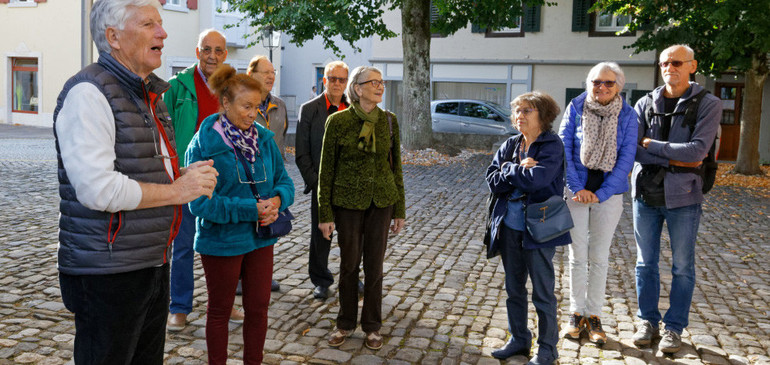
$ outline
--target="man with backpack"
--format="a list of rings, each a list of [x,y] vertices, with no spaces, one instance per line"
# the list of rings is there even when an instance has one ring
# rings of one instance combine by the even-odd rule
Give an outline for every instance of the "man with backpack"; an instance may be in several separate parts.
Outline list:
[[[695,246],[704,192],[705,160],[713,161],[713,152],[709,154],[718,132],[722,111],[721,100],[705,92],[703,87],[688,80],[698,67],[693,50],[685,45],[674,45],[664,50],[660,56],[661,74],[665,83],[637,102],[635,109],[638,115],[638,144],[632,176],[633,213],[635,236],[637,247],[636,280],[639,324],[633,337],[634,345],[649,346],[655,338],[662,337],[658,348],[665,353],[674,353],[680,350],[682,332],[687,325],[695,282]],[[658,307],[660,287],[659,261],[663,221],[667,223],[672,254],[672,279],[669,296],[670,305],[663,318]],[[666,327],[659,332],[661,318]]]

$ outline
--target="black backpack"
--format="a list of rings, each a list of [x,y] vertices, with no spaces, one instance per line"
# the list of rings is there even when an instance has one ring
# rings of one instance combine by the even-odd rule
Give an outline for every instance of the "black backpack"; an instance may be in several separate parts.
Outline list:
[[[702,193],[705,194],[711,190],[714,184],[718,168],[717,157],[719,149],[719,141],[721,134],[721,125],[718,131],[706,157],[705,157],[701,166],[697,168],[674,166],[669,166],[668,170],[675,173],[682,172],[694,173],[699,174],[702,178]],[[649,122],[653,116],[663,117],[670,116],[684,115],[683,126],[689,127],[691,135],[693,133],[697,120],[697,113],[701,102],[708,92],[704,89],[695,96],[691,98],[684,112],[664,113],[655,113],[652,109],[653,104],[652,97],[652,92],[646,94],[645,98],[649,99],[646,105],[645,114],[646,130],[650,127]]]

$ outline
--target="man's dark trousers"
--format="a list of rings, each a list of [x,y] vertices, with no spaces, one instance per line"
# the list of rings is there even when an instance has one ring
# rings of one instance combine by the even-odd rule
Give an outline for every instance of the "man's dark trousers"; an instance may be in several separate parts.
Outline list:
[[[317,194],[316,190],[311,190],[311,236],[309,254],[309,274],[311,281],[315,286],[319,286],[327,288],[334,282],[333,276],[331,272],[328,268],[328,258],[331,244],[331,240],[327,240],[323,237],[322,233],[318,227],[319,223]]]
[[[124,273],[101,275],[69,275],[60,273],[60,285],[63,302],[66,308],[75,314],[76,338],[74,346],[74,358],[76,364],[101,364],[120,365],[127,364],[144,365],[163,364],[163,358],[169,300],[169,264]]]

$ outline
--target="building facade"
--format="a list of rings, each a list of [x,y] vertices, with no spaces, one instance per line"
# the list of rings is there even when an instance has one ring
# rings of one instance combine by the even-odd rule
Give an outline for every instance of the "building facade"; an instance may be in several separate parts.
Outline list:
[[[5,34],[0,39],[0,69],[5,74],[0,83],[0,123],[40,126],[52,126],[56,98],[67,79],[99,57],[91,39],[88,27],[88,17],[93,0],[46,1],[42,0],[0,0],[0,33]],[[200,31],[213,27],[223,32],[227,36],[228,57],[226,62],[240,71],[245,71],[251,58],[258,54],[267,55],[270,51],[259,45],[248,47],[251,41],[260,42],[253,35],[248,38],[243,37],[252,33],[252,29],[238,23],[244,15],[226,10],[228,5],[220,0],[163,0],[160,12],[168,37],[164,43],[162,66],[154,71],[158,76],[167,80],[177,72],[197,62],[195,51]],[[273,55],[276,69],[280,69],[281,53],[279,48]],[[276,77],[276,94],[280,93],[280,72]],[[226,23],[237,26],[225,28]],[[217,12],[222,6],[224,11]]]

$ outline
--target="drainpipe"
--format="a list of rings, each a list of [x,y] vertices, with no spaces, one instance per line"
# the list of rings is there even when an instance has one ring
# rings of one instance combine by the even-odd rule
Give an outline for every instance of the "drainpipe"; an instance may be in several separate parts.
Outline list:
[[[92,41],[89,28],[90,18],[89,16],[93,0],[81,0],[81,69],[91,64],[93,59],[92,54],[93,52]]]

